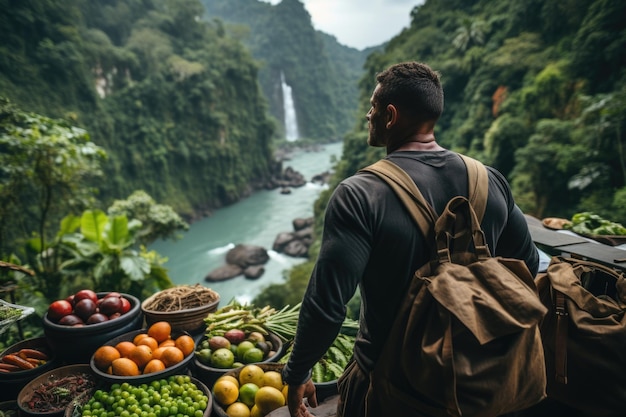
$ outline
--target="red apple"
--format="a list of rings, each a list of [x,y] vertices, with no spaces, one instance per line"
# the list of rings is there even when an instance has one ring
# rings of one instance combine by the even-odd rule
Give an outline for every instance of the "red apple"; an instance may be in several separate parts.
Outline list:
[[[119,312],[122,306],[122,300],[118,297],[112,296],[103,298],[99,305],[99,312],[108,316],[114,313]]]
[[[65,300],[69,302],[73,307],[74,303],[74,296],[73,294],[69,296],[68,296]]]
[[[104,296],[104,298],[109,297],[119,297],[117,298],[121,297],[121,294],[119,292],[110,292]]]
[[[96,293],[92,290],[88,289],[84,289],[79,291],[74,294],[74,300],[75,304],[84,299],[89,299],[96,303],[98,302],[98,297]]]
[[[109,318],[105,315],[101,313],[94,313],[87,319],[86,324],[95,324],[104,322],[109,320]]]
[[[121,313],[117,312],[116,312],[112,314],[108,317],[110,321],[111,320],[112,320],[117,318],[121,316]]]
[[[122,305],[119,311],[122,314],[124,314],[128,312],[131,308],[131,304],[129,300],[123,297],[120,297],[120,299],[122,303]]]
[[[74,314],[68,314],[60,319],[58,323],[64,325],[73,326],[79,324],[84,324],[83,320],[81,318]]]
[[[72,313],[72,304],[66,300],[58,300],[53,302],[49,305],[48,312],[48,318],[51,320],[56,322],[65,316]]]
[[[74,307],[74,313],[85,321],[93,314],[96,313],[96,303],[89,298],[85,298],[77,302]]]

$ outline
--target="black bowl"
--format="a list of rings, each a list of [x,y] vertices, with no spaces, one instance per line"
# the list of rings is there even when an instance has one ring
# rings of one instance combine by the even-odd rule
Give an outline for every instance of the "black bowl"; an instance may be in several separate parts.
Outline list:
[[[0,353],[0,358],[7,354],[17,353],[22,349],[28,348],[39,350],[47,354],[49,358],[46,363],[38,366],[33,369],[27,370],[0,373],[0,401],[14,400],[21,389],[30,381],[34,378],[61,365],[61,361],[52,349],[45,337],[38,337],[21,341],[9,347]]]
[[[49,319],[46,312],[43,319],[44,333],[51,347],[62,360],[67,363],[89,363],[90,358],[98,347],[115,337],[141,328],[143,324],[143,317],[139,299],[129,294],[121,294],[130,301],[131,309],[120,317],[105,322],[77,327],[62,325],[55,323]],[[102,297],[109,293],[98,293],[98,298]]]
[[[27,405],[27,401],[40,386],[52,380],[78,374],[85,374],[92,378],[94,383],[93,391],[98,383],[96,377],[92,372],[88,365],[84,364],[75,364],[56,368],[40,375],[24,386],[17,396],[17,404],[20,410],[20,416],[35,417],[39,417],[44,416],[48,417],[55,416],[63,416],[67,405],[72,402],[70,398],[68,404],[62,405],[56,409],[37,412],[31,409]],[[89,392],[83,392],[84,396],[90,394]]]
[[[134,384],[139,384],[148,382],[177,374],[184,374],[187,370],[193,358],[194,352],[188,355],[180,362],[161,371],[133,376],[122,376],[109,374],[99,369],[95,366],[93,355],[90,359],[89,365],[91,369],[100,379],[110,383],[121,383],[126,382]],[[140,329],[115,337],[102,345],[114,346],[123,341],[132,341],[139,334],[148,332],[147,329]],[[184,334],[188,335],[188,332],[182,332],[172,331],[172,340]]]
[[[236,368],[216,368],[205,364],[196,358],[194,353],[192,372],[196,377],[209,386],[212,387],[214,382],[221,376]],[[276,362],[283,356],[284,352],[282,340],[275,334],[270,332],[266,337],[272,343],[272,347],[275,354],[265,358],[264,360],[257,363],[271,363]],[[198,346],[207,336],[199,338],[196,344]]]

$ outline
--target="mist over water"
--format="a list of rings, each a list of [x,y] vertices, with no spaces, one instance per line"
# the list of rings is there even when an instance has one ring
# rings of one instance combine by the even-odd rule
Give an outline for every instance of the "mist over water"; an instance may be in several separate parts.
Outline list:
[[[193,223],[188,231],[177,241],[157,241],[150,247],[169,260],[164,265],[174,283],[179,285],[200,283],[218,292],[221,298],[220,305],[226,305],[233,297],[242,302],[251,301],[262,289],[273,283],[284,283],[284,271],[306,260],[302,258],[293,258],[270,250],[278,233],[293,231],[292,221],[296,218],[305,218],[313,216],[313,205],[321,191],[328,187],[309,182],[311,178],[332,168],[331,156],[340,159],[343,143],[325,145],[319,152],[298,151],[292,159],[283,163],[284,168],[290,166],[302,174],[308,182],[304,187],[292,188],[291,194],[281,194],[279,189],[258,191],[249,197],[233,205],[217,210],[209,217]],[[203,279],[211,271],[225,264],[225,254],[237,244],[248,244],[262,246],[267,250],[270,259],[264,266],[265,272],[260,278],[253,280],[241,276],[221,282],[208,282]]]

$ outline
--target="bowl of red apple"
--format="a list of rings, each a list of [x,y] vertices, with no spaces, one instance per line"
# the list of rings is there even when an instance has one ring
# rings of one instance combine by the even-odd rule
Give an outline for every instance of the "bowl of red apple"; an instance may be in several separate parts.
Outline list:
[[[98,347],[107,341],[122,334],[139,329],[143,326],[143,317],[139,299],[129,294],[116,292],[95,292],[89,289],[82,289],[63,299],[56,300],[52,302],[43,318],[43,327],[45,336],[55,353],[67,363],[89,363],[90,358]]]

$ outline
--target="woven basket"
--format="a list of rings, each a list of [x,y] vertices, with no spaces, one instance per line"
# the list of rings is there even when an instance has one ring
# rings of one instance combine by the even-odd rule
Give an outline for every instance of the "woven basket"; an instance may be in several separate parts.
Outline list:
[[[154,298],[160,293],[156,293],[142,302],[141,307],[146,323],[146,328],[152,324],[159,321],[165,321],[171,324],[172,330],[176,330],[190,333],[191,335],[202,333],[206,328],[204,321],[208,314],[216,311],[220,301],[219,297],[211,303],[202,306],[173,311],[159,311],[146,309],[145,306],[150,304]]]

